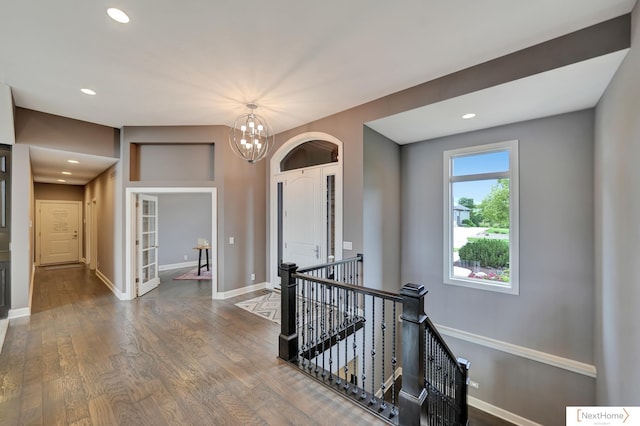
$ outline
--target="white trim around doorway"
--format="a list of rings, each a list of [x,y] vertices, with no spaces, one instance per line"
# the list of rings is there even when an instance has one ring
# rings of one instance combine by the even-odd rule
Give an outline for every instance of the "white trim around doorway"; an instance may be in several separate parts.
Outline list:
[[[135,256],[135,237],[132,224],[135,219],[135,198],[137,194],[145,193],[150,194],[185,193],[205,193],[211,195],[212,211],[211,219],[212,221],[212,235],[210,241],[217,242],[217,188],[207,187],[128,187],[125,194],[125,287],[124,300],[131,300],[136,297],[133,285],[135,282],[135,271],[134,267],[135,263],[133,256]],[[217,244],[216,248],[211,255],[212,287],[212,299],[218,299],[217,260]]]
[[[339,196],[336,200],[336,223],[335,236],[336,260],[342,259],[343,229],[343,202],[342,198],[343,190],[343,166],[344,144],[337,138],[329,134],[322,132],[307,132],[295,136],[286,141],[273,155],[270,160],[270,174],[269,189],[270,193],[269,212],[269,227],[268,242],[269,252],[267,255],[267,275],[270,281],[265,284],[268,289],[272,289],[279,283],[277,272],[277,250],[277,189],[278,177],[282,174],[280,170],[280,163],[291,150],[304,143],[314,140],[324,140],[333,143],[338,146],[338,162],[330,166],[324,165],[325,168],[332,167],[336,169],[336,186],[339,187]]]

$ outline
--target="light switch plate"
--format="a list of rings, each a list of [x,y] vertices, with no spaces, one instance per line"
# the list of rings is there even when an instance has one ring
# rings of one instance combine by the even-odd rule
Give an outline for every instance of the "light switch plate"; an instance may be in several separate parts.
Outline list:
[[[346,250],[351,250],[353,249],[352,242],[348,241],[343,241],[343,249]]]

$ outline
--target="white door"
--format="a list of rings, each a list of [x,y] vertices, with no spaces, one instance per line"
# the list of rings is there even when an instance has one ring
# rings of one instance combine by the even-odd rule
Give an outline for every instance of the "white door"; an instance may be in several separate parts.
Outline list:
[[[137,289],[137,295],[141,296],[157,287],[159,283],[158,270],[158,257],[157,250],[158,226],[157,222],[158,212],[158,198],[154,196],[139,193],[136,207],[137,225],[137,237],[136,241],[137,261],[137,273],[136,277]]]
[[[66,201],[47,201],[37,200],[37,207],[38,213],[37,217],[38,241],[37,253],[40,265],[58,264],[79,262],[81,242],[80,234],[81,230],[81,218],[82,202]]]
[[[322,236],[323,232],[322,225],[324,223],[322,215],[321,172],[319,168],[288,172],[284,180],[283,207],[283,261],[294,263],[299,267],[311,266],[324,262],[324,254],[326,250]]]

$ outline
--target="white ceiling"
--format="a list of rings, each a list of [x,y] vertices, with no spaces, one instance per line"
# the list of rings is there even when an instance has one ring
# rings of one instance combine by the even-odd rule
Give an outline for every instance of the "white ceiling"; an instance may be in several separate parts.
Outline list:
[[[620,51],[486,89],[366,123],[371,128],[400,144],[405,144],[532,119],[595,107],[629,49]],[[461,119],[465,113],[475,113],[476,117],[469,119]]]
[[[192,125],[231,124],[236,116],[247,111],[244,105],[252,101],[259,105],[257,112],[265,117],[278,133],[346,109],[629,12],[637,0],[541,0],[526,2],[507,0],[462,1],[414,0],[326,0],[319,2],[285,0],[228,2],[205,0],[191,0],[187,2],[148,0],[94,0],[20,1],[0,0],[0,81],[10,86],[17,106],[119,128],[126,125]],[[106,16],[107,7],[120,7],[132,17],[129,24],[118,24]],[[373,124],[381,129],[408,126],[392,121]],[[416,137],[393,130],[394,139],[408,141]],[[79,93],[82,86],[96,90],[96,97]],[[526,117],[528,106],[519,102],[519,117]],[[537,91],[526,85],[528,93]],[[487,114],[478,112],[478,120]],[[495,105],[495,96],[488,97]]]
[[[31,146],[29,149],[30,153],[33,177],[35,182],[73,185],[84,185],[89,182],[95,177],[114,164],[118,160],[113,158],[62,151]],[[71,163],[67,160],[77,161],[77,163]],[[63,174],[63,172],[71,173],[71,175]],[[61,183],[59,179],[66,181]]]

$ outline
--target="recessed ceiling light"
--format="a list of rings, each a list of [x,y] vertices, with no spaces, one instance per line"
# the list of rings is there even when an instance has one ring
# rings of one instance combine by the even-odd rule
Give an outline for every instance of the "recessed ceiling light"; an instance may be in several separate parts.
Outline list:
[[[67,162],[74,164],[78,164],[80,162],[77,160],[73,160],[69,159],[71,160],[67,160]]]
[[[108,15],[114,20],[120,23],[128,23],[130,20],[127,14],[121,10],[116,8],[108,8],[107,11]]]
[[[67,171],[63,171],[62,174],[65,175],[72,175],[72,173]]]
[[[94,90],[86,88],[82,88],[81,91],[83,93],[89,95],[96,95],[96,92]]]
[[[462,116],[463,119],[470,119],[476,117],[476,114],[474,113],[467,113]]]
[[[57,179],[57,182],[61,182],[62,183],[66,182],[66,180],[62,179]]]

